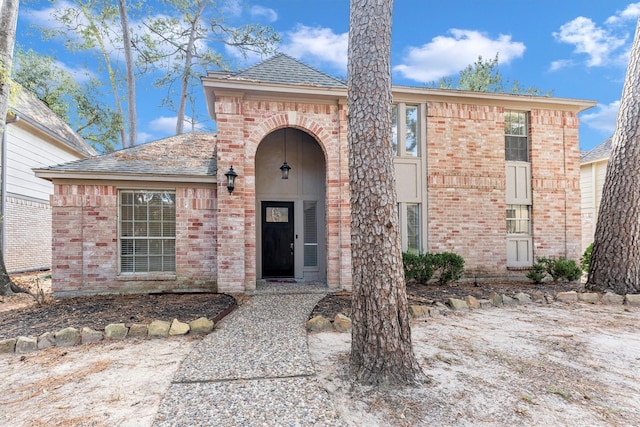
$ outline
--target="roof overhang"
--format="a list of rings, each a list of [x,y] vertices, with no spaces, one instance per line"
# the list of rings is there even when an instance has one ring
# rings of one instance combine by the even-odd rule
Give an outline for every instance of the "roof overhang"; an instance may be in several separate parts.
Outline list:
[[[453,90],[402,86],[392,86],[393,99],[397,102],[420,102],[436,101],[491,105],[499,105],[507,108],[520,109],[551,109],[579,113],[595,106],[598,101],[567,98],[560,98],[544,96]],[[347,96],[347,87],[321,87],[309,85],[290,85],[239,79],[215,77],[216,72],[201,78],[209,116],[215,119],[215,105],[216,94],[236,92],[246,98],[285,99],[303,99],[327,102],[346,102]]]
[[[155,182],[190,183],[204,183],[209,184],[216,183],[217,179],[215,175],[175,175],[165,174],[161,175],[155,174],[114,173],[104,172],[87,172],[57,171],[45,169],[32,169],[37,177],[51,181],[55,179],[84,180],[126,181]]]

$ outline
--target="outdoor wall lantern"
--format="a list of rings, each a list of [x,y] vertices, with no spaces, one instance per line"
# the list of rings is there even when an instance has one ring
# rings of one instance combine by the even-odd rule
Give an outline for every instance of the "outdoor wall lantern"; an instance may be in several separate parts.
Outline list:
[[[234,170],[232,165],[229,170],[225,173],[225,175],[227,179],[227,188],[230,194],[232,193],[235,187],[235,180],[238,175]]]
[[[284,144],[283,142],[284,148],[284,162],[280,168],[281,172],[281,175],[282,179],[288,179],[289,173],[291,169],[286,160],[286,136],[287,132],[285,128],[284,130]]]

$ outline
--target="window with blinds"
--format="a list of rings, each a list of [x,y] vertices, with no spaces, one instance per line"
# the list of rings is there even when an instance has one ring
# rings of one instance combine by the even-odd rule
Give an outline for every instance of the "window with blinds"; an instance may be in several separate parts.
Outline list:
[[[175,272],[175,235],[176,223],[175,192],[169,191],[120,191],[119,208],[120,273],[158,272]]]
[[[317,201],[304,201],[303,207],[304,213],[303,223],[304,229],[304,267],[314,267],[318,266],[318,244],[317,221]]]

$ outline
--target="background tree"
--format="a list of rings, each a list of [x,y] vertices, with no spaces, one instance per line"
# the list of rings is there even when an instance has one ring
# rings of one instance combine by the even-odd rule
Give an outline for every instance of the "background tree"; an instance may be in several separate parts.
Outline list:
[[[10,71],[12,67],[14,45],[15,44],[17,19],[19,6],[19,0],[0,0],[0,138],[4,138],[4,134],[6,131],[6,119],[11,88],[10,79]],[[13,283],[8,275],[4,261],[4,254],[0,244],[0,295],[10,295],[17,292],[28,292]],[[5,199],[6,195],[0,191],[0,198]],[[4,237],[0,233],[0,240]],[[3,163],[0,167],[6,167]]]
[[[129,25],[127,7],[124,0],[119,0],[119,6],[120,20],[122,31],[122,44],[124,52],[126,73],[127,91],[128,124],[129,132],[129,142],[130,146],[135,145],[137,138],[137,123],[136,100],[136,80],[134,70],[131,36],[131,31]]]
[[[348,130],[350,173],[353,295],[353,324],[350,363],[352,374],[358,382],[376,385],[399,384],[416,384],[425,379],[413,353],[399,233],[392,146],[392,113],[390,51],[392,0],[351,0],[348,58]]]
[[[608,163],[595,233],[588,279],[586,288],[596,291],[612,291],[619,294],[640,293],[640,216],[640,26],[639,19],[636,29],[618,113],[616,128],[612,141],[611,154]]]
[[[107,0],[71,0],[68,5],[57,10],[53,16],[61,26],[54,29],[42,30],[48,38],[63,37],[65,47],[73,52],[78,51],[96,52],[100,63],[106,72],[110,83],[113,96],[113,104],[116,112],[121,118],[120,140],[123,148],[135,145],[135,138],[127,140],[125,127],[130,125],[129,120],[124,121],[123,106],[121,91],[123,87],[128,85],[127,77],[121,78],[120,64],[111,58],[117,46],[123,47],[123,30],[118,6]],[[135,109],[135,99],[130,105]],[[130,97],[132,92],[128,92]]]
[[[222,54],[211,47],[214,43],[234,48],[244,55],[250,53],[267,54],[272,52],[280,37],[271,28],[255,24],[250,24],[239,27],[228,26],[225,22],[223,12],[217,8],[217,2],[209,0],[170,0],[165,3],[172,8],[171,12],[180,16],[161,16],[146,20],[145,25],[151,33],[144,36],[135,44],[141,52],[140,59],[146,64],[150,64],[163,70],[163,76],[155,82],[155,87],[166,87],[168,91],[163,103],[177,112],[176,134],[183,134],[187,100],[193,99],[191,93],[194,87],[200,87],[200,78],[207,70],[216,69],[226,70],[230,68],[228,62]],[[174,86],[178,86],[177,103],[174,102],[175,93]]]
[[[24,51],[18,48],[15,53],[12,75],[13,80],[33,94],[42,101],[99,152],[111,152],[119,142],[122,119],[110,106],[104,104],[101,89],[102,84],[96,78],[91,78],[83,83],[57,64],[54,58],[45,55],[41,55],[31,50]]]
[[[520,84],[517,80],[512,83],[504,80],[499,70],[498,54],[491,60],[483,60],[481,55],[474,64],[468,66],[460,72],[457,79],[447,78],[442,78],[438,83],[438,87],[444,89],[453,89],[482,92],[501,93],[521,94],[541,96],[551,96],[552,91],[543,92],[542,90],[534,87],[521,88]]]

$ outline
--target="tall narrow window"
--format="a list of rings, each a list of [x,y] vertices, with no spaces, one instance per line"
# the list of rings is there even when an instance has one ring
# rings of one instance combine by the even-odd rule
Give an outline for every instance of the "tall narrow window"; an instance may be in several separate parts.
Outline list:
[[[418,157],[418,107],[416,106],[407,105],[405,111],[405,155],[413,157]]]
[[[401,235],[402,252],[420,253],[422,250],[421,221],[420,204],[412,203],[398,203],[397,207],[399,218],[399,227]]]
[[[392,105],[392,136],[393,152],[395,156],[406,157],[419,157],[419,123],[418,106],[414,105],[407,105],[403,103]]]
[[[317,201],[305,201],[303,206],[304,212],[304,267],[314,267],[318,266],[318,244],[317,221]]]
[[[120,191],[120,225],[119,229],[120,249],[120,272],[125,273],[152,272],[175,272],[175,193],[171,191],[156,192],[152,191]]]
[[[394,104],[392,107],[392,138],[393,154],[397,156],[398,154],[398,106]]]
[[[417,253],[421,252],[420,241],[421,241],[420,234],[420,204],[406,204],[407,216],[407,225],[406,229],[407,237],[407,249],[408,251]]]
[[[530,147],[528,123],[528,116],[527,112],[505,111],[504,117],[505,129],[505,161],[506,192],[505,196],[506,206],[506,231],[507,267],[527,267],[533,265],[533,241],[531,221],[532,204],[531,171],[531,165],[529,161],[529,153]]]
[[[528,150],[529,152],[528,141],[527,113],[523,112],[510,111],[506,111],[504,116],[505,128],[505,159],[508,161],[518,161],[529,162]]]
[[[526,205],[507,205],[506,213],[507,227],[507,234],[530,234],[530,206]]]

